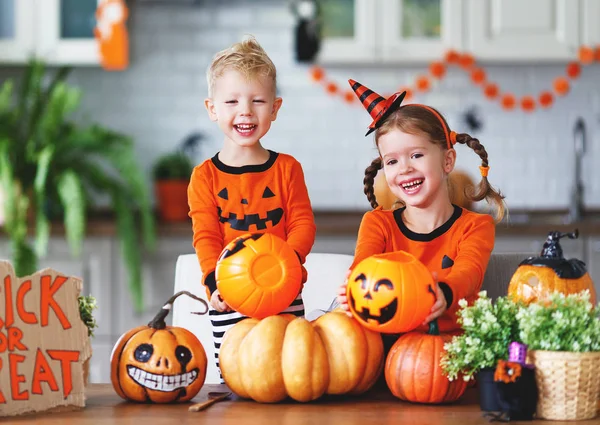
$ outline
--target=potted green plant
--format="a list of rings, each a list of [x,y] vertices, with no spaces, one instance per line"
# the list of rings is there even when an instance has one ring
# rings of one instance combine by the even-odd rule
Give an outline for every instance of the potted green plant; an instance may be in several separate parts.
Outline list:
[[[510,343],[514,341],[520,342],[518,323],[516,316],[520,305],[507,297],[499,297],[493,302],[487,295],[487,291],[481,291],[472,306],[463,299],[459,301],[460,308],[457,313],[457,321],[461,325],[463,333],[452,338],[451,342],[446,344],[441,363],[444,372],[450,380],[459,379],[471,380],[476,375],[480,396],[480,403],[483,411],[495,411],[499,410],[496,404],[495,386],[493,382],[494,371],[498,361],[508,358],[508,348]]]
[[[547,300],[530,304],[521,308],[517,314],[522,341],[527,345],[533,361],[539,394],[537,409],[537,417],[553,420],[582,420],[596,417],[600,395],[600,380],[597,375],[600,370],[600,305],[594,306],[590,301],[590,294],[587,290],[579,293],[566,295],[556,292]]]
[[[170,222],[177,221],[185,221],[188,217],[189,209],[187,199],[187,190],[194,165],[192,161],[187,154],[182,151],[171,152],[158,158],[153,168],[153,173],[155,184],[155,192],[158,210],[160,218],[164,221]]]
[[[97,323],[93,315],[93,310],[97,309],[96,298],[90,295],[85,296],[79,296],[78,300],[79,302],[79,308],[80,316],[82,320],[86,326],[88,330],[88,337],[94,337],[94,331],[97,327]],[[90,360],[89,358],[84,365],[84,382],[87,384],[89,374]]]
[[[61,67],[52,75],[47,72],[43,63],[33,60],[28,65],[20,82],[18,93],[14,88],[17,82],[7,79],[0,88],[0,182],[4,197],[4,230],[10,239],[12,260],[17,276],[23,276],[35,273],[38,259],[46,255],[52,221],[60,219],[64,222],[66,237],[73,255],[79,256],[84,238],[88,213],[93,206],[94,195],[104,195],[110,199],[117,224],[117,232],[129,279],[129,286],[136,311],[142,310],[141,255],[140,245],[150,249],[155,245],[155,230],[148,185],[137,163],[132,139],[127,136],[95,124],[85,124],[72,118],[79,107],[81,90],[65,82],[71,68]],[[35,246],[30,242],[29,233],[35,233]]]

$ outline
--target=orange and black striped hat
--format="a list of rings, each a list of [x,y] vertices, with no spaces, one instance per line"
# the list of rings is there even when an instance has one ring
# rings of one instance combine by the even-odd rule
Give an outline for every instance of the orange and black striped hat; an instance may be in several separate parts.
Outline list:
[[[365,136],[367,136],[381,125],[390,114],[399,108],[406,94],[406,91],[396,93],[386,99],[359,83],[351,79],[347,80],[357,96],[365,108],[370,114],[374,121],[369,125],[369,129]]]

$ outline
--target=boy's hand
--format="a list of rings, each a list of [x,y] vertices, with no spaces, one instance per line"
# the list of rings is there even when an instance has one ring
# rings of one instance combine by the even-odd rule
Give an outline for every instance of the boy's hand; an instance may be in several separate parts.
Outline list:
[[[339,307],[349,316],[352,317],[352,313],[349,310],[348,302],[346,293],[347,289],[347,280],[350,274],[351,274],[351,270],[348,270],[343,284],[339,287],[337,295],[337,302],[339,303]]]
[[[435,284],[435,291],[436,301],[432,307],[431,311],[423,323],[425,325],[441,316],[445,312],[447,308],[447,304],[445,296],[438,283],[438,277],[436,272],[432,273]]]
[[[215,290],[211,296],[210,303],[213,308],[217,311],[220,312],[225,312],[232,311],[231,307],[220,297],[219,289]]]

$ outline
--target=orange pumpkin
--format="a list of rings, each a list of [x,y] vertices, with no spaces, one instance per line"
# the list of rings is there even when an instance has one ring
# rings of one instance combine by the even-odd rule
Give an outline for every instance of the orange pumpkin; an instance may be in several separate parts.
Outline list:
[[[372,387],[381,373],[383,366],[383,344],[380,335],[363,327],[343,312],[328,312],[313,322],[290,315],[271,316],[262,320],[246,319],[235,325],[225,333],[221,347],[219,361],[222,375],[229,388],[241,397],[265,403],[274,403],[289,397],[302,402],[312,401],[326,394],[360,394]]]
[[[559,241],[562,237],[567,237],[574,239],[578,237],[578,230],[571,233],[563,233],[555,231],[549,233],[539,257],[530,257],[521,262],[511,279],[508,289],[508,294],[513,300],[523,302],[527,304],[545,299],[555,291],[561,292],[566,295],[577,293],[589,289],[591,303],[596,304],[596,294],[593,282],[587,271],[585,263],[577,259],[565,260]]]
[[[166,326],[165,319],[172,307],[174,301],[178,296],[185,294],[204,303],[207,313],[208,307],[205,301],[186,291],[182,291],[171,297],[151,322],[146,326],[142,326],[129,330],[119,338],[111,354],[111,379],[114,390],[123,398],[130,401],[160,403],[183,402],[190,400],[199,392],[204,383],[207,367],[207,358],[203,346],[194,334],[183,328]]]
[[[279,313],[289,306],[299,293],[301,289],[302,275],[301,265],[298,257],[294,250],[282,239],[270,233],[248,234],[238,237],[228,244],[222,252],[217,262],[215,274],[218,289],[223,300],[233,309],[246,316],[260,319]]]
[[[428,333],[414,332],[407,333],[399,338],[392,347],[387,357],[385,367],[385,378],[388,386],[393,394],[400,399],[413,402],[433,404],[446,403],[455,401],[462,396],[469,384],[461,377],[451,382],[443,373],[440,363],[444,350],[444,344],[452,340],[452,335],[446,334],[440,335],[436,321],[432,321]]]
[[[360,262],[354,269],[348,279],[347,296],[350,311],[362,325],[374,331],[384,333],[401,333],[410,331],[421,325],[429,313],[435,301],[434,283],[432,275],[425,265],[412,255],[404,251],[388,253],[371,256]]]

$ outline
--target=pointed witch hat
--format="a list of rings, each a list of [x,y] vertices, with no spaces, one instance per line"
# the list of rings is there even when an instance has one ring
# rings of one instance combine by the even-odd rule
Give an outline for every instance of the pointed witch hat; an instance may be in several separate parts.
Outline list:
[[[357,96],[365,108],[370,114],[374,121],[369,125],[369,129],[365,136],[367,136],[378,128],[390,114],[399,108],[403,100],[406,95],[406,91],[394,94],[387,99],[383,97],[359,83],[351,79],[347,80]]]

